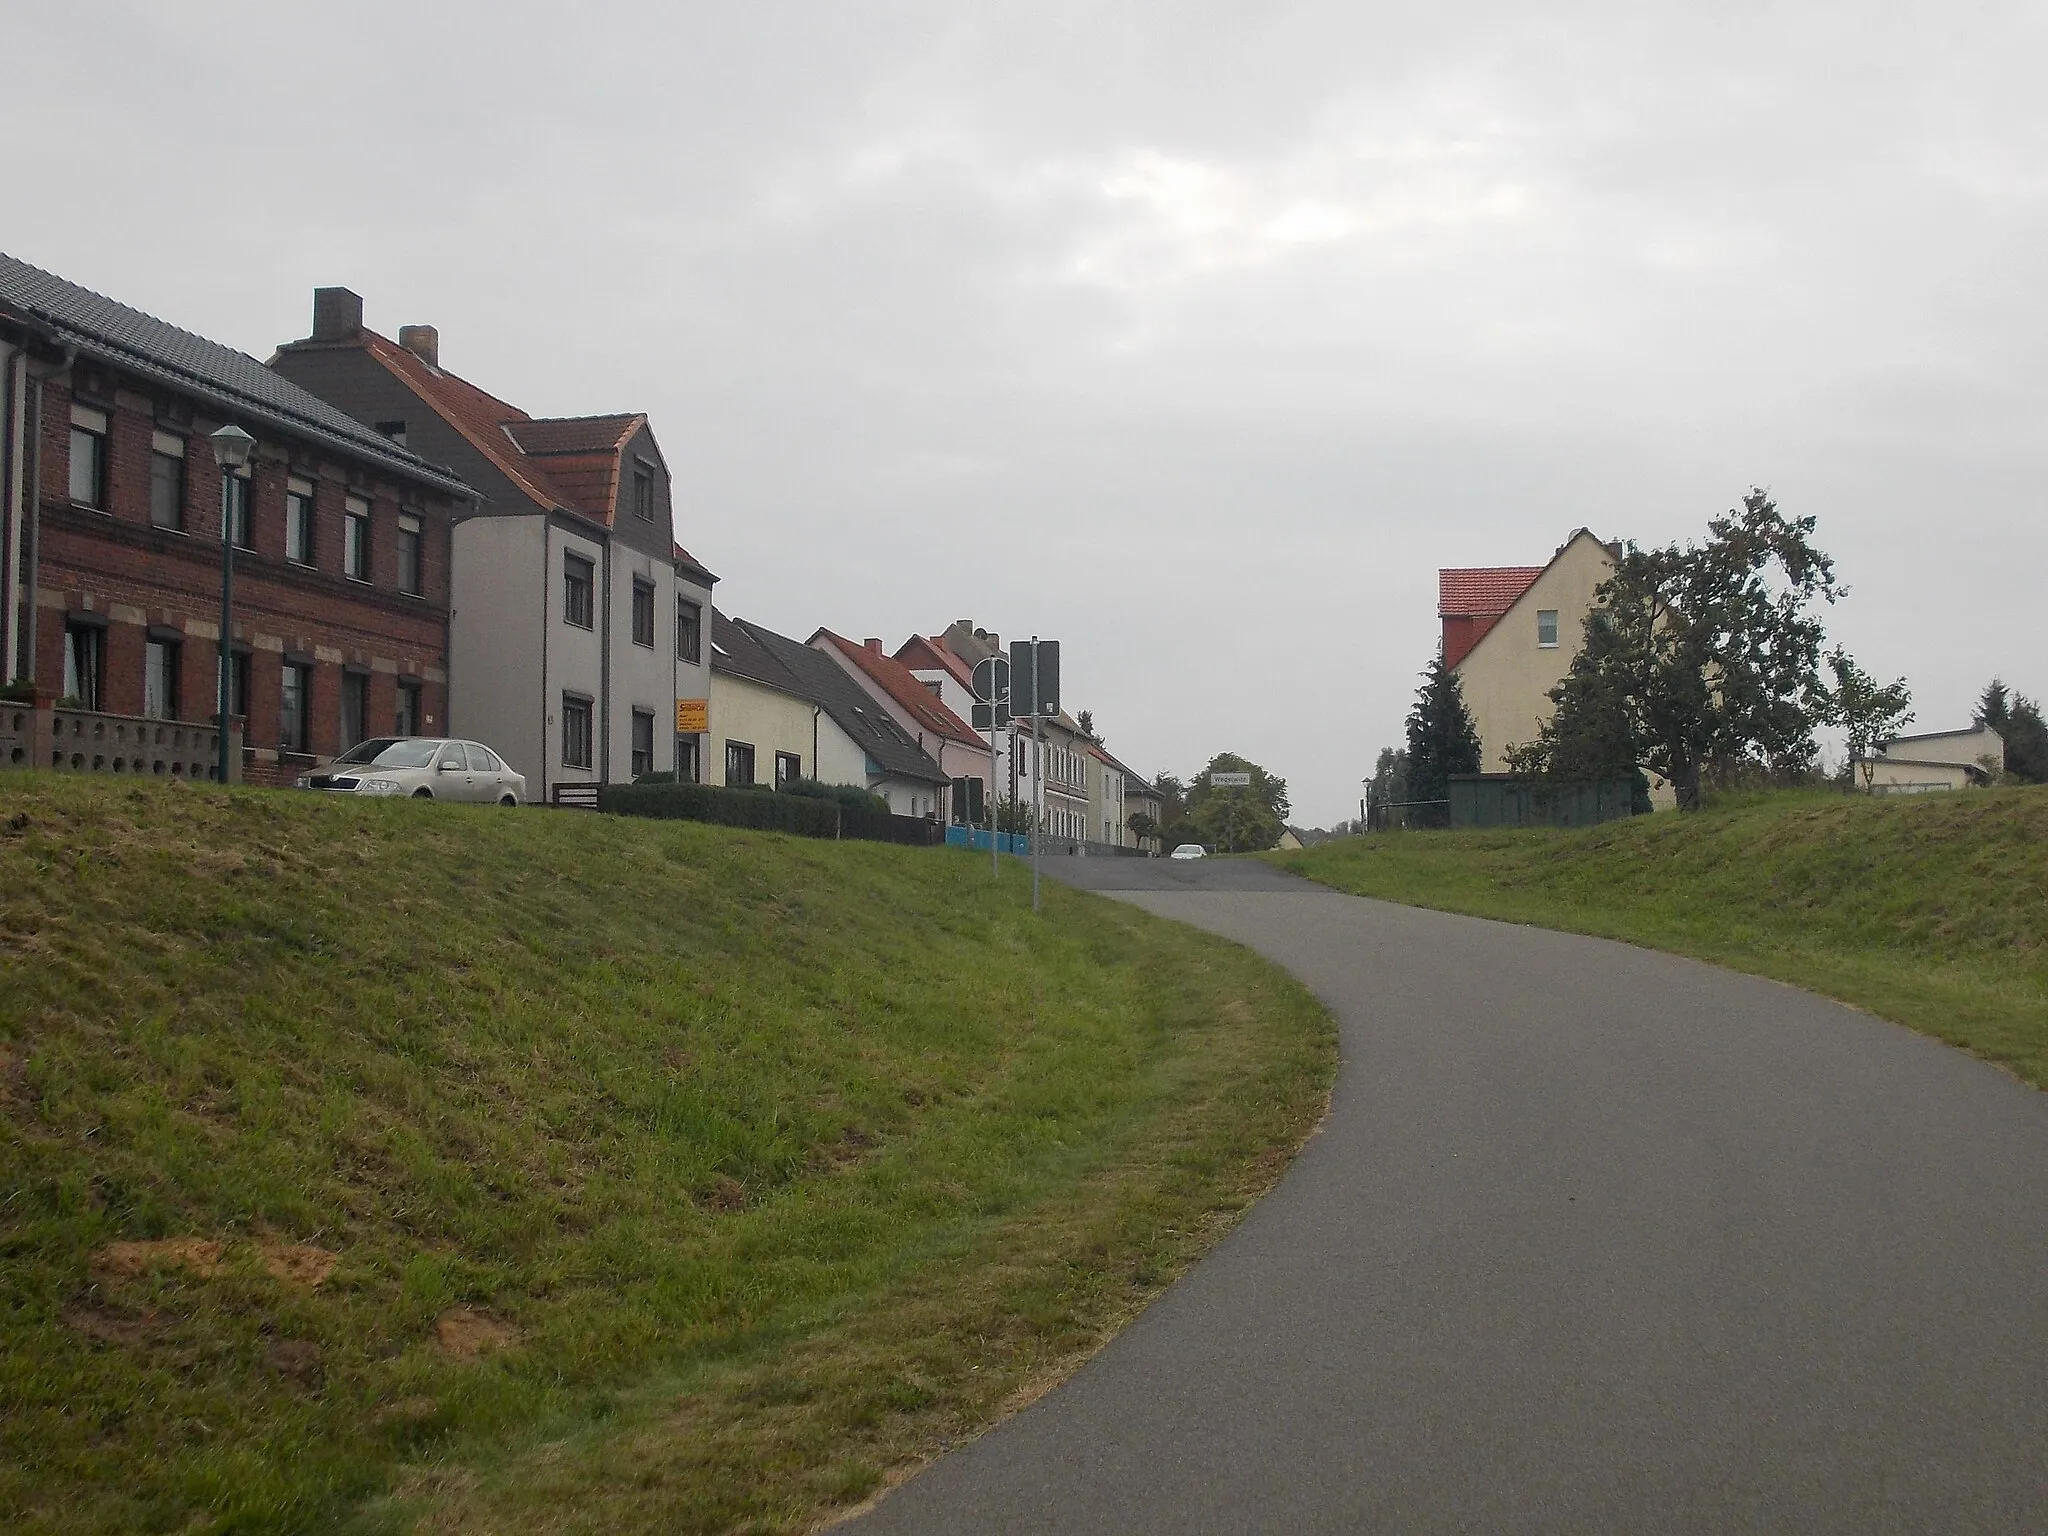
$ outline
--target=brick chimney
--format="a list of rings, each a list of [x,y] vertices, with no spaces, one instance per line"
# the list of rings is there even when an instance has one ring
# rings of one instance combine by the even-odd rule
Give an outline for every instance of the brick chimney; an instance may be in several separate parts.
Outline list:
[[[363,301],[361,296],[344,287],[315,288],[312,339],[322,341],[353,341],[360,333],[363,323]]]
[[[864,638],[863,645],[867,651],[876,655],[882,654],[882,641],[875,637]]]
[[[405,325],[400,328],[398,335],[399,345],[431,367],[438,367],[438,330],[431,325]]]

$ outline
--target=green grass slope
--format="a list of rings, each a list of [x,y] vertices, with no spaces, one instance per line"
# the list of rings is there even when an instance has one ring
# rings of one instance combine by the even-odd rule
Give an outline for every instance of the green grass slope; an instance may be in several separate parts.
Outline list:
[[[1331,1026],[1304,990],[1251,954],[1057,885],[1034,918],[1024,871],[965,855],[601,817],[6,774],[0,790],[0,1529],[37,1530],[767,1531],[804,1528],[1057,1379],[1201,1251],[1276,1174],[1319,1116],[1335,1063]]]
[[[2048,788],[1897,799],[1807,795],[1758,798],[1693,815],[1662,814],[1587,829],[1401,834],[1343,841],[1274,857],[1282,866],[1346,891],[1417,905],[1610,937],[1686,954],[1805,987],[1962,1046],[2039,1086],[2048,1086]]]

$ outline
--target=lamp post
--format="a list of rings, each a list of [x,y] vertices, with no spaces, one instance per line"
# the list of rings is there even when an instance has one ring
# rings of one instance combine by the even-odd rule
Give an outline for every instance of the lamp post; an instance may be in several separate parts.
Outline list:
[[[240,471],[249,463],[256,439],[240,428],[230,423],[211,434],[209,439],[221,477],[221,518],[222,578],[219,641],[217,741],[218,745],[217,781],[224,786],[229,782],[229,742],[232,699],[231,678],[231,643],[233,552],[231,488]]]

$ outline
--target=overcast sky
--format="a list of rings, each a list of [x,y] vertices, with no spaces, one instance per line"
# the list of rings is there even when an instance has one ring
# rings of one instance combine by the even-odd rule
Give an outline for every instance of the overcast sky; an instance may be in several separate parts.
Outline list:
[[[1067,694],[1135,769],[1187,773],[1229,748],[1289,779],[1303,825],[1355,815],[1359,779],[1392,741],[1435,640],[1439,565],[1542,563],[1576,526],[1651,543],[1696,533],[1754,482],[1809,515],[1853,590],[1831,626],[1873,673],[1910,679],[1923,730],[1959,725],[1994,671],[2033,695],[2048,690],[2048,344],[2048,6],[2008,5],[1146,4],[321,4],[5,2],[3,250],[255,355],[307,332],[314,285],[356,288],[376,329],[437,324],[445,365],[537,415],[647,410],[676,479],[680,539],[721,576],[720,606],[801,638],[820,625],[894,644],[957,619],[1065,641]]]

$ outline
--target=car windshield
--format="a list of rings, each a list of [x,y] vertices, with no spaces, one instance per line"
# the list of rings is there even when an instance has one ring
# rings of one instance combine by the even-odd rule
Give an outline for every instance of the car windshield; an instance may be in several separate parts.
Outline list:
[[[401,740],[387,745],[367,766],[389,769],[418,769],[430,766],[440,742],[432,740]]]
[[[375,760],[378,755],[400,740],[400,738],[371,738],[355,745],[333,759],[335,765],[367,764]]]

